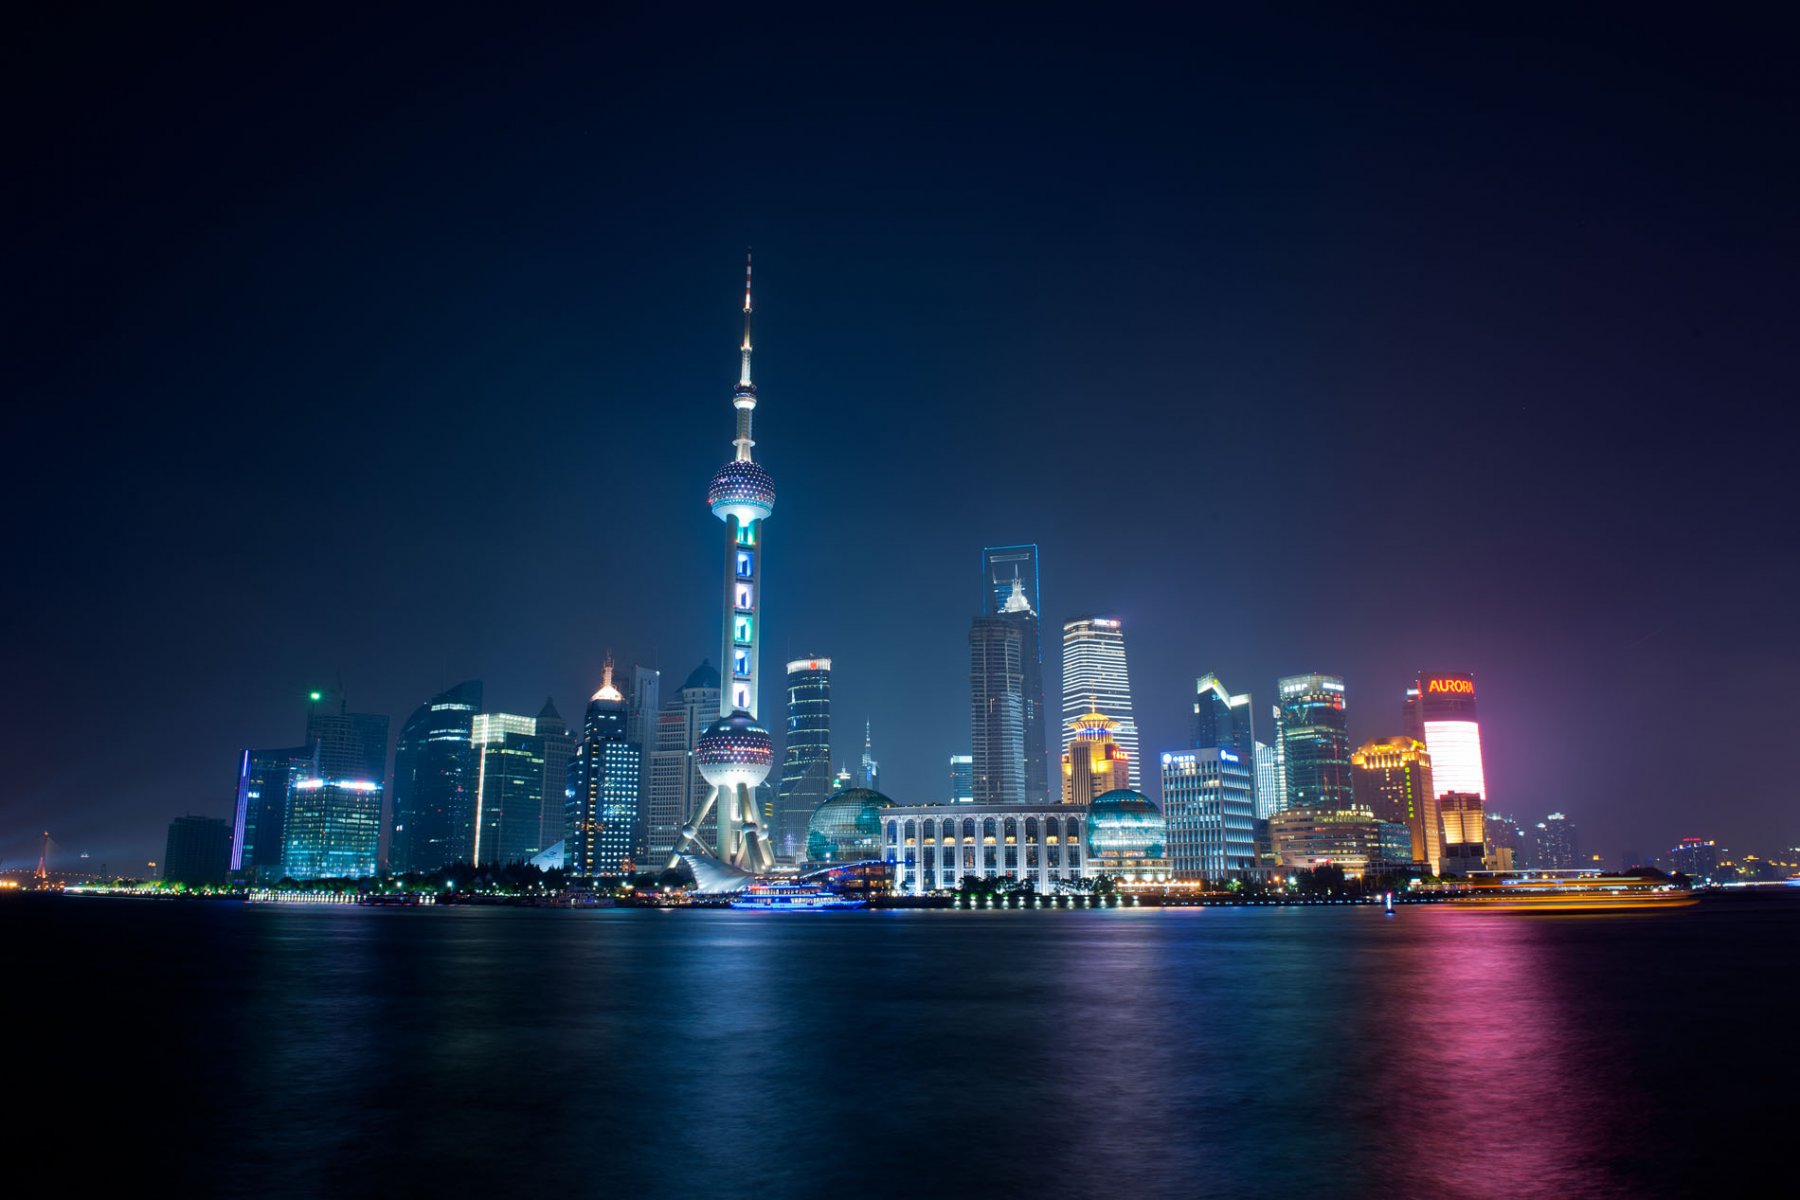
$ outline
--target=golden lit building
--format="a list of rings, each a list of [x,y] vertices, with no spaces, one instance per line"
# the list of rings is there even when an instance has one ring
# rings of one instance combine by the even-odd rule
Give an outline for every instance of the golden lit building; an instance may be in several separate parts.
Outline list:
[[[1412,737],[1400,736],[1364,744],[1351,755],[1353,795],[1357,806],[1371,810],[1379,820],[1406,824],[1411,835],[1413,863],[1427,864],[1433,876],[1441,873],[1442,845],[1438,805],[1433,785],[1431,758],[1424,743]]]
[[[1485,843],[1483,798],[1476,793],[1444,792],[1438,799],[1443,836],[1443,869],[1439,874],[1461,875],[1484,868]]]
[[[1091,711],[1073,722],[1075,733],[1062,757],[1062,800],[1064,804],[1090,805],[1097,796],[1128,787],[1129,759],[1127,752],[1113,739],[1118,722],[1097,711]]]

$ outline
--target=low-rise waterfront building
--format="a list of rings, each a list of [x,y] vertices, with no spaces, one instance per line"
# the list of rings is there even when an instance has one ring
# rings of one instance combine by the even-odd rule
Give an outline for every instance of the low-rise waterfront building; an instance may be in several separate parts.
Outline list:
[[[884,854],[892,870],[895,891],[909,896],[956,888],[965,877],[1030,881],[1040,893],[1069,887],[1088,877],[1084,838],[1088,810],[1083,806],[1059,804],[971,804],[891,807],[882,811]]]

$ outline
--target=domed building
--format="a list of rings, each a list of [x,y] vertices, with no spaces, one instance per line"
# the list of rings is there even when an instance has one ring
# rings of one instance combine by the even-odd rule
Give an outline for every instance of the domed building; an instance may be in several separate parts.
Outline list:
[[[820,805],[808,820],[806,846],[806,860],[813,864],[858,862],[882,857],[882,810],[893,807],[894,801],[881,793],[867,788],[849,788],[837,792]]]
[[[1140,792],[1122,788],[1105,792],[1094,799],[1089,809],[1085,832],[1089,874],[1113,874],[1127,882],[1165,882],[1171,877],[1166,853],[1167,823],[1158,807]]]

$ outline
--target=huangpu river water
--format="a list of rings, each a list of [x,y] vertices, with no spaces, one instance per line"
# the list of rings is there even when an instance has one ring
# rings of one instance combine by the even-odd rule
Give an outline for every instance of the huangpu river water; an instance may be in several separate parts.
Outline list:
[[[1376,907],[1012,912],[735,913],[722,911],[300,908],[73,898],[0,904],[8,999],[8,1174],[46,1166],[64,1194],[121,1183],[147,1194],[239,1195],[808,1197],[813,1196],[1603,1196],[1776,1194],[1794,1177],[1793,1073],[1800,1060],[1800,896],[1718,898],[1679,912],[1597,917],[1519,917],[1417,905],[1386,919]]]

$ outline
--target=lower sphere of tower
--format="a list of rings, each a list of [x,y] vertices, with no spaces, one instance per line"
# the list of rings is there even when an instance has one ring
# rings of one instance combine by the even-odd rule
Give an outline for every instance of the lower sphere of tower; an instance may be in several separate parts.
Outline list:
[[[698,738],[694,753],[695,761],[704,779],[711,785],[719,787],[757,786],[767,778],[773,766],[773,745],[769,733],[746,712],[740,710],[713,723]]]

